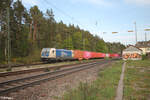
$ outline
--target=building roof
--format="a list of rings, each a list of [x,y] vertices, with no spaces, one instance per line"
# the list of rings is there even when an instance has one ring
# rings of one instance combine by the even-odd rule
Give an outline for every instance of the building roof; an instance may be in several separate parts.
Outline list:
[[[131,45],[129,46],[125,49],[122,51],[142,51],[142,50],[135,46]]]

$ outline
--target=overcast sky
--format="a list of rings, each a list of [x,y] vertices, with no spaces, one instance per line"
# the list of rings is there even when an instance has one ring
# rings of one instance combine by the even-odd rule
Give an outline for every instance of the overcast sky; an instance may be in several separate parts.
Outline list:
[[[34,5],[38,5],[38,6],[44,13],[46,9],[53,9],[56,21],[58,21],[62,20],[66,24],[70,23],[81,26],[79,27],[81,28],[90,31],[91,33],[95,35],[96,34],[102,38],[106,41],[113,42],[120,42],[124,44],[135,44],[135,34],[133,33],[129,33],[126,31],[130,30],[134,30],[134,22],[136,21],[137,24],[138,40],[139,41],[145,40],[144,31],[145,28],[150,28],[150,0],[22,0],[23,3],[27,9]],[[147,37],[149,41],[150,39],[150,32],[147,32]],[[116,34],[112,34],[112,32],[120,32]],[[107,32],[104,35],[103,32]]]

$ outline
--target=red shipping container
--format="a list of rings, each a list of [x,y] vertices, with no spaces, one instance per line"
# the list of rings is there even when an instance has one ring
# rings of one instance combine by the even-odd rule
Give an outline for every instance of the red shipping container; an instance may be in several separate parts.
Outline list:
[[[91,52],[91,58],[95,58],[95,52]]]
[[[83,58],[83,51],[77,50],[73,50],[74,55],[74,59],[82,60]]]
[[[104,53],[98,53],[98,58],[102,58],[106,57],[106,54]]]
[[[120,57],[119,54],[112,54],[113,59],[114,58],[116,58]]]
[[[113,58],[113,54],[109,54],[109,57],[112,58]]]
[[[98,58],[98,53],[96,52],[94,52],[93,55],[94,58]]]
[[[103,58],[107,55],[104,53],[91,52],[91,58]]]
[[[119,54],[110,54],[110,58],[118,58],[119,56]]]
[[[91,57],[91,52],[85,51],[83,53],[83,58],[86,59],[90,59]]]

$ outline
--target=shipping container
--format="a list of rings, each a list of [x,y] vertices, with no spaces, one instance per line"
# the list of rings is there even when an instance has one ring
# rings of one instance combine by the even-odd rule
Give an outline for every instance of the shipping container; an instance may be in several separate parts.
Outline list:
[[[113,56],[117,58],[121,57],[120,56],[119,54],[114,54]]]
[[[91,57],[91,52],[85,51],[83,53],[83,58],[86,59],[90,59]]]
[[[83,51],[79,50],[73,50],[74,55],[73,53],[74,57],[73,55],[74,59],[82,60],[83,58]]]
[[[98,54],[98,58],[102,58],[106,57],[106,54],[104,53],[98,53],[97,56]]]
[[[120,57],[119,54],[110,54],[110,58],[119,58]]]
[[[98,58],[98,53],[94,52],[91,52],[91,58]]]
[[[109,54],[109,57],[112,58],[113,58],[113,54]]]

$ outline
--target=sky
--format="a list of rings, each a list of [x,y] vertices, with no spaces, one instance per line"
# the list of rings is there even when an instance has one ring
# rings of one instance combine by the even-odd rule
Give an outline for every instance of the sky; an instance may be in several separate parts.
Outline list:
[[[144,41],[145,39],[145,33],[144,29],[150,29],[150,0],[22,0],[23,3],[25,7],[29,10],[29,8],[35,5],[37,5],[41,11],[45,12],[47,8],[48,9],[53,9],[56,21],[59,22],[61,19],[65,24],[69,24],[69,23],[77,25],[82,29],[89,31],[90,31],[91,34],[96,35],[97,35],[105,40],[103,41],[110,42],[120,42],[126,45],[131,44],[135,45],[135,32],[127,32],[130,30],[135,30],[135,23],[136,21],[137,33],[137,40],[140,41]],[[147,36],[147,40],[150,40],[150,32],[146,31]],[[112,34],[112,32],[119,32],[116,34]]]

